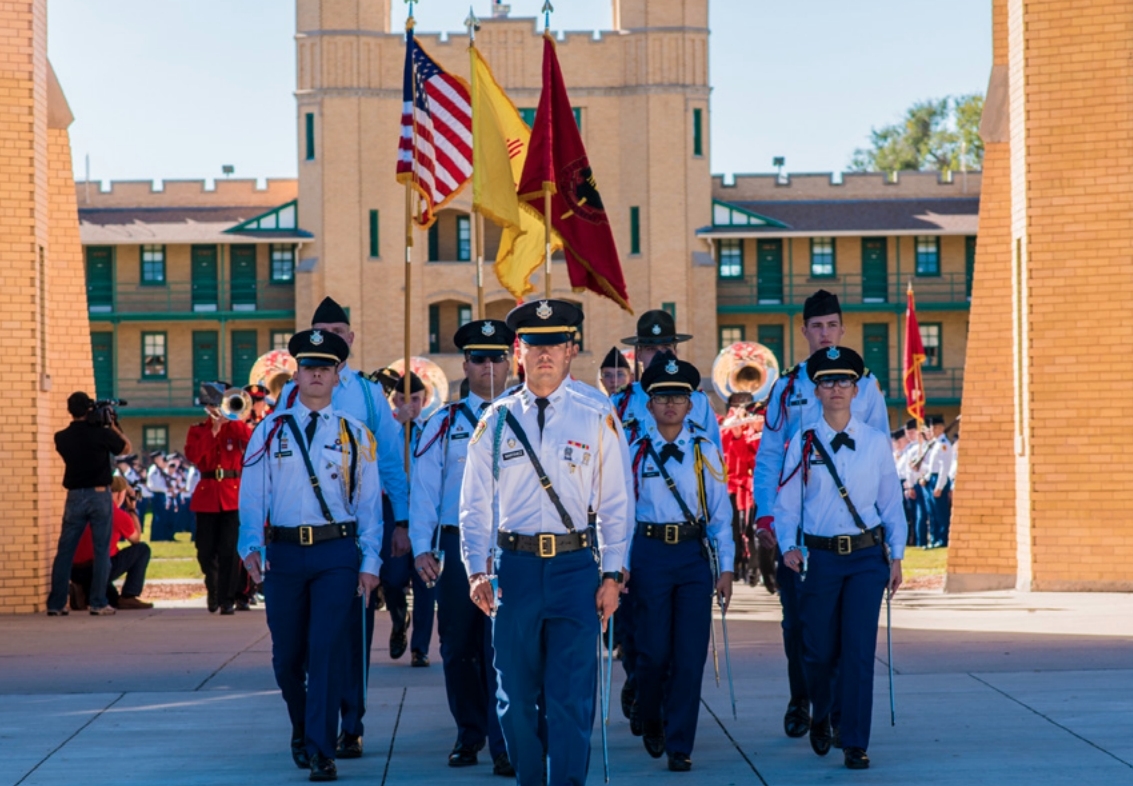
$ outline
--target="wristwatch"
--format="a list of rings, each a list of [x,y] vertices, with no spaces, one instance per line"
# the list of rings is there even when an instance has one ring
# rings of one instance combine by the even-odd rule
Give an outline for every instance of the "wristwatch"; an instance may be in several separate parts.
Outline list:
[[[603,581],[607,579],[613,579],[617,583],[622,583],[623,579],[623,575],[619,570],[614,572],[604,572],[601,577]]]
[[[395,528],[408,529],[410,523],[406,520],[400,520],[394,522]]]

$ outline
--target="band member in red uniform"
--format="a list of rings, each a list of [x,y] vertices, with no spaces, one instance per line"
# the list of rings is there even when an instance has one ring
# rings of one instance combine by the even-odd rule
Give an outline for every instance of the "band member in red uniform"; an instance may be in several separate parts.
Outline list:
[[[753,401],[750,393],[737,392],[728,397],[728,414],[721,420],[720,429],[727,470],[728,493],[733,505],[733,536],[736,547],[736,562],[735,569],[737,578],[755,583],[753,532],[749,532],[754,523],[753,478],[755,459],[760,443],[763,418],[751,411]]]
[[[225,615],[234,614],[240,562],[236,551],[239,532],[239,498],[240,476],[245,450],[251,438],[252,429],[246,422],[226,419],[216,407],[207,406],[207,420],[189,428],[184,452],[189,460],[199,468],[201,479],[191,499],[191,508],[197,520],[196,541],[198,562],[205,578],[210,613],[218,610]]]

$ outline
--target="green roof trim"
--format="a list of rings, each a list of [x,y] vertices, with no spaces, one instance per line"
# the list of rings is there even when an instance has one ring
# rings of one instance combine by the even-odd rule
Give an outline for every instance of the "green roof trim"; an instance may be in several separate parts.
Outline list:
[[[298,218],[298,200],[295,199],[226,230],[225,233],[270,232],[276,232],[293,234],[299,229]]]
[[[791,229],[788,225],[774,219],[764,216],[730,203],[713,199],[713,217],[712,224],[713,228],[724,227],[771,227],[783,229]]]

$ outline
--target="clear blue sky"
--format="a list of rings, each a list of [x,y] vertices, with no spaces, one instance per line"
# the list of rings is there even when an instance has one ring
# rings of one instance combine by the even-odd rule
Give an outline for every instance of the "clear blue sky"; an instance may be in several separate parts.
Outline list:
[[[295,177],[294,0],[49,0],[49,54],[76,118],[71,131],[76,176],[83,177],[85,155],[90,154],[92,180],[216,178],[222,164],[234,164],[237,177]],[[870,128],[892,122],[915,100],[985,91],[989,73],[991,0],[864,0],[710,0],[712,109],[711,162],[713,173],[770,172],[772,156],[784,155],[788,172],[842,171],[855,148],[866,144]],[[551,27],[572,30],[608,29],[611,25],[610,0],[558,0]],[[469,0],[423,0],[416,12],[420,30],[462,31]],[[512,16],[536,16],[543,0],[512,0]],[[489,16],[489,0],[472,0],[478,15]],[[395,0],[393,12],[400,27],[406,7]]]

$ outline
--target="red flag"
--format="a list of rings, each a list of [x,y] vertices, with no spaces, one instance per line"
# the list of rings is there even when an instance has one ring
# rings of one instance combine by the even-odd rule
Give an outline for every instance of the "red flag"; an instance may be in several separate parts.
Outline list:
[[[907,304],[904,367],[904,386],[908,413],[918,421],[918,428],[923,425],[925,402],[925,395],[922,374],[922,366],[927,359],[916,315],[914,295],[911,282],[907,291]]]
[[[543,84],[527,156],[518,191],[525,208],[535,210],[541,217],[544,212],[544,188],[551,191],[552,226],[562,237],[571,285],[576,290],[589,290],[612,300],[631,313],[625,282],[611,229],[564,84],[553,39],[544,35]]]

